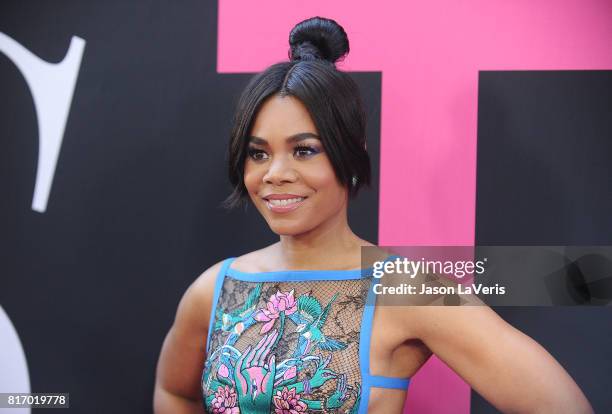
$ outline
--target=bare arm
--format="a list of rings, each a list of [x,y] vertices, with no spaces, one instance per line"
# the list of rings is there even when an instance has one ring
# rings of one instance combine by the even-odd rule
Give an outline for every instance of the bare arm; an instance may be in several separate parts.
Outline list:
[[[204,413],[200,384],[205,353],[209,319],[212,303],[215,281],[221,266],[221,261],[205,271],[186,291],[179,304],[174,322],[165,339],[161,351],[157,366],[154,396],[154,414],[181,414]]]
[[[487,306],[418,306],[410,309],[406,327],[422,340],[438,357],[446,363],[496,408],[505,413],[551,413],[592,414],[593,411],[587,399],[574,381],[558,362],[541,346],[535,341],[507,323]]]

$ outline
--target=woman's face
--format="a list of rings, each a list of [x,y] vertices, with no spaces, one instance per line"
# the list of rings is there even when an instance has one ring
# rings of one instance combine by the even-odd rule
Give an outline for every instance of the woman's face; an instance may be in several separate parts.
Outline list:
[[[249,137],[248,152],[245,162],[244,175],[244,183],[251,199],[274,232],[280,235],[296,235],[307,232],[343,213],[346,208],[348,196],[347,189],[339,183],[328,157],[318,136],[317,130],[305,106],[296,98],[290,96],[282,97],[274,94],[263,103],[257,115]]]

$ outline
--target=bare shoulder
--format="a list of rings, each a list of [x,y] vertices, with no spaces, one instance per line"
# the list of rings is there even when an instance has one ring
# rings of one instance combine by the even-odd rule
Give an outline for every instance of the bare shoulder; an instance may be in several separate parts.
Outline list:
[[[170,405],[182,403],[184,407],[191,404],[195,407],[199,406],[196,402],[200,397],[201,364],[205,355],[206,340],[214,293],[214,286],[223,262],[223,260],[211,266],[192,282],[183,295],[179,303],[173,323],[163,343],[156,371],[156,379],[154,403],[155,412],[177,412],[178,404],[171,409]]]
[[[207,330],[213,300],[215,283],[220,272],[223,262],[222,260],[209,267],[198,276],[187,289],[180,300],[175,319],[175,326],[196,326],[200,328],[199,330]]]
[[[216,263],[205,270],[192,284],[187,291],[192,291],[192,295],[202,298],[212,299],[215,284],[220,272],[222,266],[225,259]]]

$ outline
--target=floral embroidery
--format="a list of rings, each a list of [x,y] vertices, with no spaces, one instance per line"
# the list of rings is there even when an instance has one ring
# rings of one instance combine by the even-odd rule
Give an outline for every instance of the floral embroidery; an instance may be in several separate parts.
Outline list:
[[[295,389],[287,390],[289,389],[285,388],[281,391],[277,391],[273,399],[275,410],[274,409],[275,414],[295,414],[305,412],[307,407],[305,403],[300,400],[300,394],[296,394]]]
[[[267,303],[267,308],[259,309],[255,316],[255,319],[260,322],[266,322],[261,329],[260,334],[264,334],[271,330],[276,320],[283,313],[288,316],[294,313],[297,309],[297,304],[294,297],[294,289],[289,292],[281,292],[279,291],[271,296]]]
[[[230,414],[255,414],[270,412],[276,414],[325,413],[357,413],[362,390],[358,382],[349,382],[358,366],[346,366],[345,362],[330,364],[334,353],[347,350],[349,343],[356,343],[354,336],[360,325],[359,311],[365,304],[368,284],[357,281],[349,285],[342,301],[338,300],[340,293],[331,291],[325,296],[329,298],[323,303],[308,290],[296,296],[296,289],[280,289],[278,284],[273,287],[275,292],[265,300],[263,283],[230,281],[231,288],[218,308],[211,338],[216,347],[207,355],[202,380],[202,388],[208,412]],[[246,334],[247,342],[239,342]]]
[[[214,414],[222,413],[225,414],[239,414],[240,412],[239,408],[236,405],[237,399],[237,395],[234,389],[230,388],[226,385],[227,386],[220,386],[215,393],[215,397],[212,401],[212,410]]]

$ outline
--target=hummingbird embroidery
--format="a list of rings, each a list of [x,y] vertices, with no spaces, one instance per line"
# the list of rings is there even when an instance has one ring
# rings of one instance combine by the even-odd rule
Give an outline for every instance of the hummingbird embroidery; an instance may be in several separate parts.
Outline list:
[[[256,322],[253,316],[261,293],[262,283],[258,283],[249,294],[243,306],[239,309],[231,312],[227,312],[223,309],[219,309],[214,326],[215,330],[220,329],[231,334],[226,343],[231,343],[230,338],[238,336],[246,329],[256,323]]]
[[[289,316],[297,325],[296,331],[300,334],[298,340],[298,346],[293,356],[298,356],[308,354],[318,349],[329,351],[334,351],[346,349],[347,345],[343,342],[325,335],[322,330],[331,309],[331,306],[339,294],[337,292],[331,299],[329,303],[323,308],[318,300],[314,297],[305,295],[300,297],[297,304],[298,308],[297,312]]]

